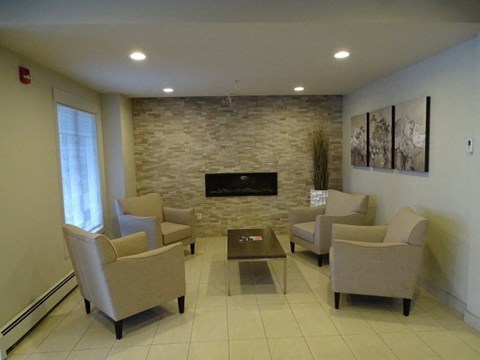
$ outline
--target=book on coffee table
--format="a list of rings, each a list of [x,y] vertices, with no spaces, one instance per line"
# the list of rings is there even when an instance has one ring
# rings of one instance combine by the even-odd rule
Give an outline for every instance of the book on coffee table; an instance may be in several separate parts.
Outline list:
[[[239,241],[241,242],[254,241],[258,241],[263,240],[263,237],[261,236],[240,236]]]

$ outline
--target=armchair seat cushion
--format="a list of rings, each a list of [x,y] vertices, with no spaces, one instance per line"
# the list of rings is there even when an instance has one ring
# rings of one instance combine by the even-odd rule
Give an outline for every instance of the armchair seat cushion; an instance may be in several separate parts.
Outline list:
[[[291,230],[293,235],[301,238],[312,243],[314,242],[315,224],[315,222],[304,222],[306,223],[301,223],[293,225]]]
[[[192,231],[191,227],[187,225],[179,224],[168,222],[164,222],[160,224],[165,246],[166,245],[175,242],[180,241],[191,236],[192,235]]]

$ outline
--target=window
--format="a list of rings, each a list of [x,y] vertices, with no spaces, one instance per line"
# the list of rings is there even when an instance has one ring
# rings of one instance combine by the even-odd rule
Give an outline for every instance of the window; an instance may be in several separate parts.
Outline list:
[[[96,114],[83,111],[57,103],[57,111],[59,142],[63,196],[65,222],[79,227],[87,231],[97,231],[103,228],[103,222],[99,166],[99,160],[97,146]]]

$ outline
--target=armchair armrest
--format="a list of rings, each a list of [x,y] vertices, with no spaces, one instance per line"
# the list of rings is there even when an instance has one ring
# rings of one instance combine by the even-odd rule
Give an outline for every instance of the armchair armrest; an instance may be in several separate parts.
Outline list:
[[[139,232],[145,232],[148,240],[148,245],[149,249],[153,249],[159,247],[163,245],[159,219],[156,217],[144,217],[129,215],[122,215],[118,217],[118,218],[122,236],[124,236]]]
[[[341,224],[337,223],[332,225],[332,239],[345,239],[357,241],[363,241],[379,243],[384,241],[383,240],[388,229],[388,225],[366,226]]]
[[[325,205],[322,205],[314,207],[295,207],[290,209],[289,218],[290,227],[295,224],[309,222],[313,222],[318,215],[325,213]]]
[[[138,232],[123,237],[111,240],[112,243],[116,251],[118,257],[121,257],[140,253],[148,251],[148,244],[147,237],[145,232]]]
[[[182,209],[167,207],[163,207],[163,210],[165,221],[180,224],[188,225],[192,227],[195,223],[194,208]]]
[[[186,291],[185,276],[185,269],[183,247],[180,243],[177,243],[142,253],[118,258],[115,262],[108,264],[105,269],[109,290],[112,294],[113,308],[115,309],[117,318],[121,319],[139,312],[134,308],[138,303],[142,309],[147,308],[151,305],[152,307],[168,301],[185,295]]]
[[[405,298],[412,298],[421,259],[422,249],[403,243],[375,243],[335,239],[332,243],[331,257],[332,287],[334,292],[385,296]]]

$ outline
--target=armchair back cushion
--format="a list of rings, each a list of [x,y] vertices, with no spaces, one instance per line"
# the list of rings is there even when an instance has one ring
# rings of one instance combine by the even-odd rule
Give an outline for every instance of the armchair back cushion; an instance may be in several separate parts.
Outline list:
[[[135,197],[121,198],[117,199],[123,211],[123,214],[117,214],[122,215],[124,214],[137,216],[152,217],[157,217],[160,222],[164,222],[163,207],[163,201],[159,193],[152,193],[148,194]]]
[[[342,192],[335,190],[329,190],[327,199],[326,203],[325,214],[328,215],[338,216],[339,215],[346,215],[358,213],[366,214],[368,209],[368,196],[361,194],[351,194]]]
[[[423,247],[426,238],[425,234],[428,228],[428,220],[418,215],[409,207],[404,207],[398,210],[388,227],[384,240],[384,243],[406,243],[411,245]]]

